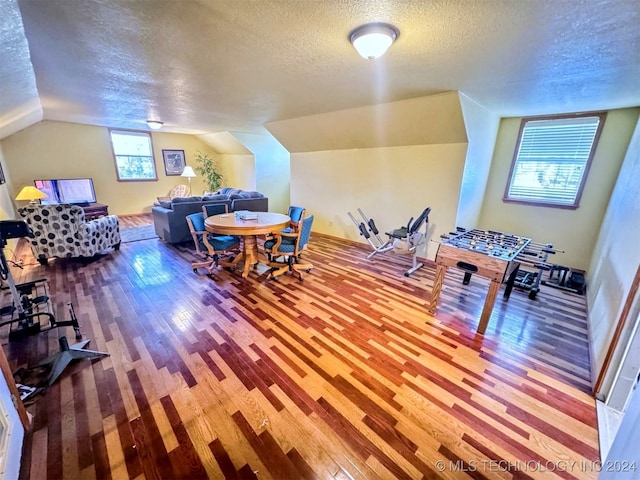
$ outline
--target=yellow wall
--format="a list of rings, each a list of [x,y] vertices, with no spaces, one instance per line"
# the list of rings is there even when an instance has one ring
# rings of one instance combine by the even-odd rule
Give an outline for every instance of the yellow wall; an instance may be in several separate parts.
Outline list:
[[[297,153],[291,155],[291,203],[306,207],[308,214],[315,214],[313,231],[366,243],[346,213],[350,211],[359,219],[357,209],[361,208],[368,217],[374,219],[380,231],[384,232],[406,225],[411,217],[417,217],[427,205],[433,208],[430,217],[431,239],[454,228],[467,144],[459,144],[431,145]],[[436,247],[432,242],[419,251],[419,255],[434,258]]]
[[[388,237],[383,233],[406,225],[411,217],[416,217],[427,207],[431,207],[429,238],[437,239],[455,226],[463,172],[467,150],[467,135],[458,91],[442,94],[362,107],[269,123],[266,127],[291,154],[291,204],[305,207],[308,214],[314,214],[314,231],[367,244],[346,212],[352,212],[360,223],[358,208],[375,221],[384,242]],[[417,255],[434,259],[437,248],[434,243],[426,242]]]
[[[458,91],[441,94],[318,114],[268,123],[264,125],[282,145],[291,153],[324,151],[331,150],[349,150],[361,148],[378,148],[398,146],[415,146],[433,144],[455,144],[468,142]]]
[[[218,154],[218,163],[223,173],[223,178],[222,185],[250,191],[256,190],[256,169],[254,156],[250,154],[246,155],[230,154]]]
[[[32,185],[34,179],[88,177],[93,178],[98,202],[108,204],[110,214],[131,214],[149,212],[156,197],[166,195],[174,185],[188,183],[187,179],[179,176],[166,176],[162,156],[162,149],[185,150],[186,164],[196,167],[195,156],[197,151],[208,153],[216,160],[220,157],[194,135],[152,132],[152,141],[158,178],[158,181],[132,182],[117,182],[108,128],[54,121],[43,121],[4,139],[0,143],[4,153],[5,163],[12,180],[9,186],[9,194],[13,199],[23,185]],[[201,178],[192,178],[192,192],[201,195],[205,188]],[[225,167],[232,160],[218,161],[223,175],[226,179]]]
[[[12,192],[10,188],[11,182],[11,175],[7,167],[4,157],[3,151],[0,143],[0,166],[2,169],[5,179],[5,183],[0,185],[0,220],[3,220],[17,218],[12,199]],[[15,247],[17,240],[15,239],[11,239],[7,241],[7,248],[11,251],[6,251],[5,254],[7,258],[12,258],[12,254],[11,252]]]
[[[591,256],[605,211],[623,159],[640,112],[638,108],[611,110],[607,116],[596,153],[585,186],[579,208],[574,210],[506,203],[502,200],[516,144],[521,118],[506,118],[501,120],[485,197],[479,221],[479,228],[503,231],[529,237],[539,242],[553,244],[555,248],[566,252],[553,255],[550,260],[554,263],[587,270]]]
[[[269,200],[269,211],[287,213],[290,202],[290,153],[270,134],[259,134],[243,132],[233,132],[233,137],[253,154],[255,161],[255,170],[251,171],[254,177],[254,189],[264,194]]]

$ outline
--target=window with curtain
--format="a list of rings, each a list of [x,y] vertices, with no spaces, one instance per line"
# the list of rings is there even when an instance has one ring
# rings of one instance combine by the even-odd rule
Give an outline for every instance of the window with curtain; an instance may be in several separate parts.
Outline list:
[[[118,181],[140,181],[157,180],[157,175],[155,165],[150,134],[145,132],[114,130],[110,130],[111,141],[115,160]]]
[[[565,208],[577,208],[606,114],[602,112],[588,114],[559,116],[530,119],[523,119],[515,151],[508,182],[503,200],[509,202],[524,203]]]

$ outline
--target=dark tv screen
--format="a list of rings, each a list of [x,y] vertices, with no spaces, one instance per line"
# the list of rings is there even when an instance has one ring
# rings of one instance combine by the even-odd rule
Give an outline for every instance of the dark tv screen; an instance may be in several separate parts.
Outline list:
[[[72,179],[58,179],[34,180],[35,187],[47,194],[47,198],[41,200],[42,204],[47,205],[60,203],[79,204],[83,204],[96,202],[95,192],[92,179],[90,178],[76,178]]]

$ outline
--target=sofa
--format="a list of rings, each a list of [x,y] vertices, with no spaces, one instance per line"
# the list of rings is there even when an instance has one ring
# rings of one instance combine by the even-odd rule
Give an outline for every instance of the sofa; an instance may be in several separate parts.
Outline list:
[[[193,213],[201,212],[204,204],[226,204],[228,211],[248,210],[253,211],[268,211],[268,198],[259,192],[242,190],[226,187],[216,192],[212,192],[203,196],[177,197],[167,201],[160,201],[152,207],[152,215],[156,234],[165,242],[172,244],[193,241],[185,217]]]

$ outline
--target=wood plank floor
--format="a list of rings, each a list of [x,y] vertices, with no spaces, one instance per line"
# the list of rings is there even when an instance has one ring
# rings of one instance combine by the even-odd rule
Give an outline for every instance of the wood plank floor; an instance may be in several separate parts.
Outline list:
[[[515,291],[508,302],[498,299],[486,336],[474,335],[488,283],[477,277],[465,288],[460,276],[448,274],[435,318],[425,313],[434,271],[425,267],[409,278],[402,276],[411,259],[390,253],[367,261],[368,250],[314,235],[307,256],[315,266],[302,283],[289,276],[269,282],[262,266],[243,281],[237,273],[220,270],[215,280],[192,273],[189,263],[194,257],[191,245],[169,246],[156,239],[128,243],[86,265],[76,260],[52,260],[47,268],[37,264],[26,247],[17,247],[16,258],[24,260],[24,269],[12,268],[17,282],[46,277],[60,319],[72,301],[90,348],[111,353],[108,358],[75,362],[52,387],[41,393],[27,409],[34,415],[32,430],[27,437],[21,479],[161,478],[368,479],[415,478],[597,478],[592,462],[599,459],[594,400],[590,397],[584,297],[545,288],[534,301]],[[58,336],[74,337],[71,328],[54,330],[10,343],[5,330],[0,334],[12,368],[29,367],[58,350]]]

